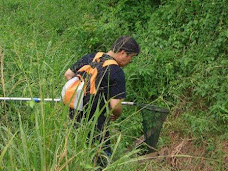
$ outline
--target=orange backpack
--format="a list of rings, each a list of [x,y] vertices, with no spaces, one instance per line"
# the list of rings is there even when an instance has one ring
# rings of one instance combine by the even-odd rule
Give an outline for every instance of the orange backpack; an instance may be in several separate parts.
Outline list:
[[[76,109],[82,111],[83,105],[83,97],[84,97],[86,93],[86,89],[88,81],[90,82],[90,94],[96,94],[97,90],[96,84],[96,80],[98,73],[98,68],[95,66],[101,65],[103,68],[110,65],[118,65],[116,61],[112,59],[107,59],[103,61],[101,61],[101,59],[104,53],[102,52],[98,52],[93,59],[92,63],[85,65],[77,71],[77,75],[68,81],[67,82],[64,86],[62,90],[62,99],[63,103],[73,109]],[[81,73],[85,73],[89,76],[89,80],[85,80],[82,75],[78,74]]]

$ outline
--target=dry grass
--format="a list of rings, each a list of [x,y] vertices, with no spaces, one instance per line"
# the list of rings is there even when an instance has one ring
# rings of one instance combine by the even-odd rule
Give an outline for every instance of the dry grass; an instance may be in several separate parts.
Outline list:
[[[170,143],[167,143],[156,152],[155,152],[139,157],[138,160],[142,165],[146,165],[146,170],[181,170],[189,170],[194,171],[203,170],[207,171],[218,170],[228,170],[228,140],[221,140],[219,135],[212,134],[209,136],[205,136],[199,137],[193,134],[189,125],[186,121],[180,118],[184,111],[184,107],[188,101],[183,100],[176,109],[174,109],[169,121],[165,125],[165,129],[169,130],[162,135],[168,137]],[[134,142],[135,146],[142,144],[145,139],[143,135]]]
[[[4,73],[4,55],[2,47],[0,45],[0,62],[1,70],[0,68],[1,76],[1,82],[3,95],[5,98],[5,92],[6,92],[5,88]],[[6,104],[4,101],[2,104],[2,110],[3,108],[5,118],[4,119],[6,122],[7,123],[6,108]]]
[[[196,146],[194,139],[186,139],[188,138],[182,139],[177,135],[172,137],[172,144],[159,150],[159,151],[142,156],[140,160],[142,163],[147,165],[145,170],[182,170],[197,171],[201,170],[205,171],[224,170],[228,169],[228,142],[224,141],[221,143],[222,147],[218,147],[211,153],[207,152],[206,145]],[[217,153],[219,150],[222,155],[222,159],[217,159],[219,158]]]

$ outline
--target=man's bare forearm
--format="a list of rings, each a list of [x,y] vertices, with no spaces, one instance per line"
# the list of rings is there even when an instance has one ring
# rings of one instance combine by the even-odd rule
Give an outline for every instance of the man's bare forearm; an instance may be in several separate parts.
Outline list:
[[[68,69],[65,73],[64,75],[67,80],[69,80],[76,74],[72,71],[71,70],[71,69]]]
[[[115,120],[120,117],[120,116],[122,112],[122,103],[121,105],[122,99],[111,99],[110,102],[110,106],[112,110],[112,113],[111,120]]]

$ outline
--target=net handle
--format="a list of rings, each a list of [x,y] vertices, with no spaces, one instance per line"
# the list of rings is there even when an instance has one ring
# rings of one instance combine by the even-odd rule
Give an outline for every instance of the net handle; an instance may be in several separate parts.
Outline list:
[[[130,105],[137,106],[141,109],[146,109],[152,111],[161,112],[159,113],[164,113],[168,114],[169,112],[169,110],[164,108],[159,107],[154,105],[148,104],[139,104],[135,102],[127,102],[125,101],[120,103],[123,105]],[[38,102],[45,101],[54,102],[52,101],[56,102],[60,102],[61,100],[62,99],[58,99],[44,98],[45,99],[37,98],[32,98],[16,97],[0,97],[0,101],[31,101]]]
[[[154,105],[148,104],[139,104],[135,102],[122,102],[122,105],[130,105],[137,106],[142,109],[146,109],[152,111],[160,112],[161,113],[168,114],[170,111],[167,109],[159,107]]]

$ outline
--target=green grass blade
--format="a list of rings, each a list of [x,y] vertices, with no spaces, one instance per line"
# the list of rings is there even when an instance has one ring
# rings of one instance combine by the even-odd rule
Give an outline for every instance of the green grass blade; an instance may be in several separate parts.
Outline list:
[[[114,147],[113,152],[110,159],[110,163],[111,163],[114,155],[115,155],[117,148],[120,143],[120,142],[122,135],[121,133],[118,137],[117,141]]]
[[[2,160],[3,160],[5,153],[6,155],[7,150],[11,144],[14,138],[17,133],[17,131],[11,138],[8,143],[4,148],[1,153],[0,158],[0,168],[2,168],[2,164],[3,164]]]
[[[27,170],[30,170],[30,165],[29,156],[28,145],[26,139],[25,132],[24,132],[22,123],[21,119],[21,115],[19,113],[19,120],[20,128],[20,132],[22,143],[23,150],[24,154],[23,156],[25,161],[25,163]]]

